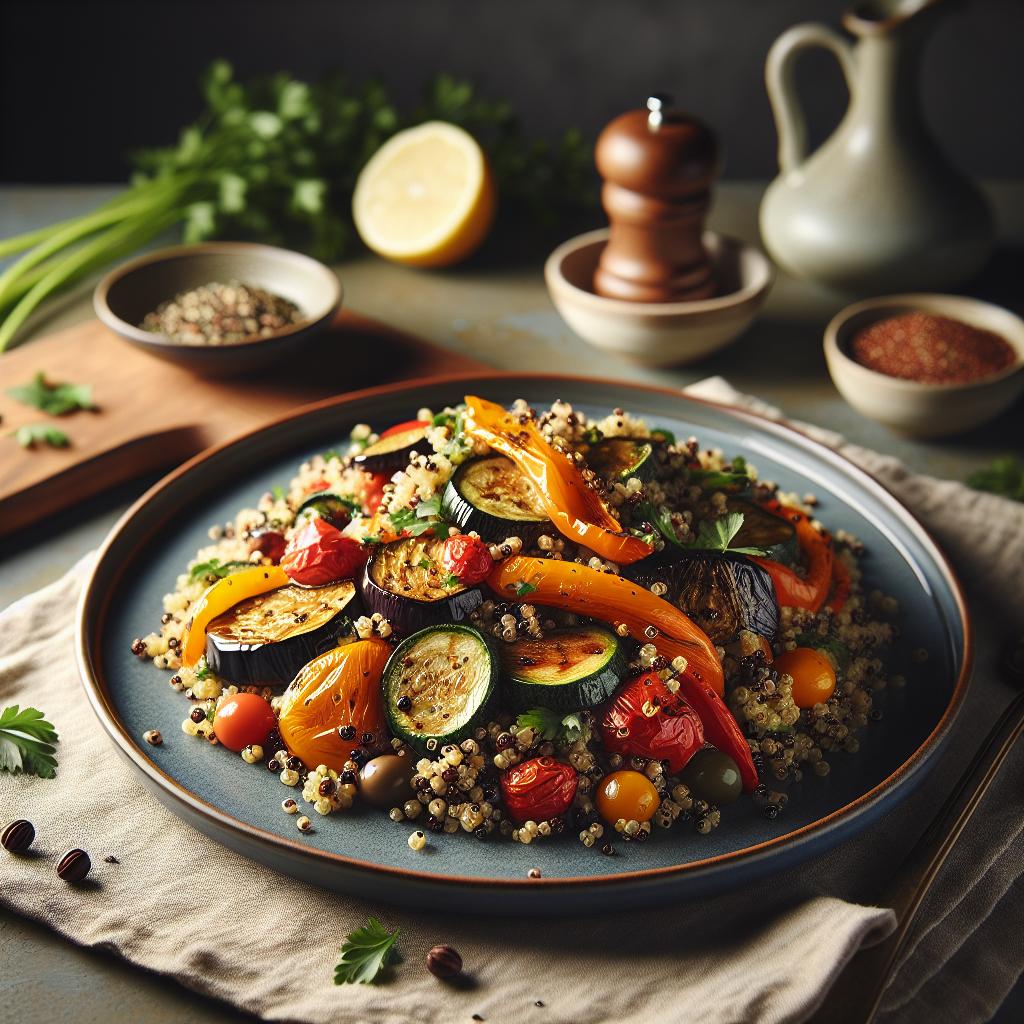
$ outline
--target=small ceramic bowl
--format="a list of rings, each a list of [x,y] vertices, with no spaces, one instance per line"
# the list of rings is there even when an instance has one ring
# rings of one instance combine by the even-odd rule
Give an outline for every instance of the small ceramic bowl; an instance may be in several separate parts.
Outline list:
[[[99,282],[94,293],[94,310],[101,321],[123,339],[161,359],[176,363],[204,376],[233,376],[251,373],[291,357],[331,323],[342,303],[343,289],[336,275],[326,266],[303,254],[262,244],[235,242],[215,242],[171,247],[150,252],[114,269]],[[303,321],[250,341],[220,345],[180,344],[161,334],[148,331],[138,326],[147,314],[177,294],[214,281],[225,283],[232,281],[257,286],[294,302],[305,316]]]
[[[824,349],[830,376],[845,400],[860,413],[907,435],[922,438],[940,437],[964,432],[985,423],[1007,409],[1024,391],[1024,320],[1005,309],[974,298],[924,293],[886,296],[858,302],[839,311],[825,330]],[[894,377],[869,369],[854,360],[849,353],[850,341],[859,330],[879,320],[917,311],[949,317],[1001,335],[1017,352],[1017,361],[1000,373],[965,384],[930,384]]]
[[[704,241],[722,293],[709,299],[668,303],[637,303],[602,297],[592,290],[593,275],[610,232],[606,228],[575,237],[554,250],[545,264],[545,277],[551,298],[562,317],[576,333],[592,344],[648,365],[663,366],[692,362],[731,343],[748,327],[766,298],[774,277],[774,267],[758,249],[730,237],[706,231]]]

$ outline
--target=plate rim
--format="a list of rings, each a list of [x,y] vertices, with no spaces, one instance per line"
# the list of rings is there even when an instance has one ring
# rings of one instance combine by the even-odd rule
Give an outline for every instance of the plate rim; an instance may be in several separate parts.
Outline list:
[[[509,371],[469,370],[368,387],[303,405],[201,451],[151,485],[117,520],[99,549],[77,602],[75,629],[76,663],[89,703],[109,738],[148,783],[185,809],[171,808],[179,817],[198,816],[214,829],[243,834],[247,839],[319,869],[327,867],[437,887],[523,890],[578,890],[590,885],[601,889],[627,887],[691,876],[700,877],[734,867],[752,866],[773,855],[805,846],[837,827],[855,822],[907,778],[916,775],[947,737],[963,705],[970,682],[974,658],[974,627],[959,578],[945,553],[913,512],[887,487],[848,458],[786,421],[776,421],[739,406],[689,395],[680,389],[645,383],[619,382],[596,376]],[[866,792],[824,816],[794,830],[741,849],[682,863],[619,873],[547,878],[499,878],[442,874],[371,862],[289,839],[242,820],[198,796],[158,766],[129,733],[111,705],[105,682],[93,664],[109,613],[109,600],[96,592],[107,555],[139,514],[155,499],[208,460],[245,441],[309,416],[358,401],[458,383],[516,380],[525,383],[615,386],[718,409],[755,428],[807,448],[892,506],[933,559],[952,595],[963,631],[963,658],[948,703],[930,733],[897,768]],[[133,554],[151,538],[147,535],[131,543]],[[126,570],[124,563],[112,572],[115,585]]]

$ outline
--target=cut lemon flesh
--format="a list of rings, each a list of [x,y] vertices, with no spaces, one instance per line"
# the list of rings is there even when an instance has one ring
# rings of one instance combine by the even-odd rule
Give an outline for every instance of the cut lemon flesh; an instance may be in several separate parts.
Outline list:
[[[476,141],[460,127],[443,122],[429,122],[399,133],[381,147],[360,173],[353,196],[353,217],[365,245],[384,257],[410,265],[434,267],[452,264],[468,256],[482,242],[492,223],[495,207],[495,191],[486,158]]]

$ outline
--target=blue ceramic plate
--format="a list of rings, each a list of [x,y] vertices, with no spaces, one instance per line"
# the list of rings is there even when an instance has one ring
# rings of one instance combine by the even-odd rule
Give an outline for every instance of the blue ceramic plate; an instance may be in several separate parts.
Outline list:
[[[194,459],[157,484],[127,513],[107,540],[80,605],[78,632],[79,661],[89,699],[116,746],[161,801],[202,831],[238,851],[317,884],[410,905],[450,909],[454,898],[466,909],[525,914],[564,914],[708,894],[791,865],[868,827],[914,787],[937,759],[965,694],[970,660],[969,628],[960,589],[944,558],[921,526],[887,491],[848,462],[795,431],[737,411],[684,398],[675,392],[587,379],[513,375],[451,378],[370,390],[312,406]],[[378,427],[409,418],[417,408],[458,402],[468,390],[507,404],[519,396],[540,407],[560,397],[595,415],[619,405],[683,437],[695,433],[705,445],[743,454],[785,489],[817,494],[822,518],[830,528],[848,530],[864,541],[867,584],[893,594],[900,601],[902,636],[892,662],[909,680],[905,689],[884,694],[885,719],[866,733],[859,756],[837,755],[827,779],[809,775],[792,789],[786,813],[770,823],[746,800],[725,810],[721,827],[705,838],[683,829],[657,830],[648,844],[618,844],[620,855],[609,859],[569,838],[530,845],[439,836],[423,854],[407,848],[408,824],[396,824],[375,810],[315,819],[315,832],[302,836],[278,805],[287,792],[271,773],[246,765],[237,755],[190,740],[179,730],[186,704],[166,683],[166,674],[130,654],[130,640],[154,629],[162,610],[161,599],[185,563],[206,540],[208,526],[226,521],[273,485],[286,484],[303,458],[342,443],[353,424],[366,421]],[[142,733],[155,727],[167,738],[158,749],[143,744]],[[919,646],[931,652],[926,667],[911,665],[908,653]],[[527,879],[531,867],[540,867],[541,879]]]

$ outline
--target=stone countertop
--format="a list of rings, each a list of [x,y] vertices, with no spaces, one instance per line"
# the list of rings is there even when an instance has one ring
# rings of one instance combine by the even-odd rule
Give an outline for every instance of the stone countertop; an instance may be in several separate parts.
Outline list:
[[[543,259],[559,238],[521,237],[502,225],[469,267],[439,272],[416,271],[362,255],[337,267],[346,287],[346,301],[353,309],[504,370],[537,370],[582,374],[679,387],[708,375],[722,374],[736,386],[778,405],[788,415],[835,429],[859,444],[898,456],[915,470],[959,480],[992,457],[1022,445],[1020,404],[991,424],[965,436],[928,443],[910,441],[859,415],[842,401],[827,374],[822,349],[823,327],[837,310],[855,298],[780,275],[759,320],[736,344],[693,366],[669,370],[645,369],[592,349],[569,330],[551,305],[543,280]],[[250,1019],[106,956],[78,949],[38,926],[0,910],[0,1005],[25,1024],[51,1020],[53,1008],[75,1006],[75,1022],[109,1021],[115,1005],[117,1019],[152,1022]],[[0,542],[0,608],[63,574],[83,553],[97,546],[120,513],[153,481],[149,477],[115,489],[68,512]],[[1020,310],[1019,284],[1024,268],[1024,183],[1006,182],[987,186],[1000,224],[1000,249],[985,273],[967,292]],[[0,191],[0,239],[82,212],[116,192],[112,187],[1,186]],[[709,224],[714,230],[755,240],[761,184],[728,182],[720,186]],[[87,285],[35,317],[29,333],[51,332],[92,316]],[[1010,1000],[1019,1011],[1024,999],[1020,990]]]

